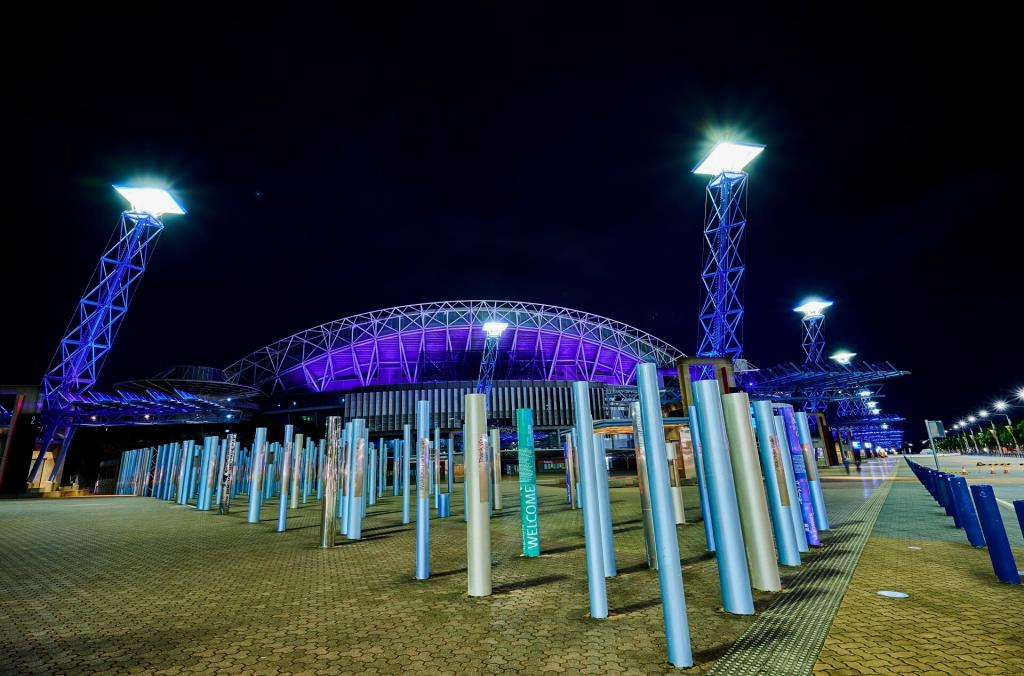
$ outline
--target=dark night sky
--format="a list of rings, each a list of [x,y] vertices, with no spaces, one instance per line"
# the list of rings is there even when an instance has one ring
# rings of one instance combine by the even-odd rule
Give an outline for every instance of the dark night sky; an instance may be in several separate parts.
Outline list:
[[[552,303],[607,315],[648,331],[691,353],[695,349],[704,182],[688,173],[715,134],[768,144],[750,170],[746,356],[758,366],[801,359],[799,319],[790,309],[808,293],[835,300],[826,328],[830,350],[845,346],[867,359],[888,359],[915,375],[890,389],[882,408],[905,415],[914,440],[926,415],[950,420],[1024,383],[1014,355],[1024,324],[1020,310],[1021,229],[1011,202],[1018,183],[1019,122],[1012,23],[992,17],[855,14],[832,15],[815,5],[701,14],[688,3],[636,12],[633,4],[595,14],[586,7],[508,5],[442,14],[395,5],[375,16],[283,5],[216,16],[211,5],[161,10],[155,30],[143,15],[46,18],[26,23],[27,45],[8,44],[6,153],[15,181],[8,181],[2,240],[8,288],[19,296],[3,325],[0,382],[38,382],[123,205],[108,186],[146,175],[166,179],[191,213],[171,218],[104,373],[105,385],[183,362],[223,366],[251,350],[311,325],[361,311],[424,300],[502,298]]]

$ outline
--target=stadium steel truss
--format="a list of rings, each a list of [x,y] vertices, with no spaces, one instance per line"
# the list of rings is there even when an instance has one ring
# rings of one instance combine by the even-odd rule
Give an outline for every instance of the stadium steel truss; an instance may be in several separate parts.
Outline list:
[[[476,380],[485,345],[484,322],[506,322],[509,326],[500,336],[494,374],[495,379],[560,381],[583,380],[618,385],[634,385],[637,363],[654,362],[667,374],[673,373],[676,360],[685,356],[680,350],[645,332],[604,317],[558,306],[511,301],[467,300],[406,305],[350,316],[302,331],[251,353],[224,369],[228,382],[259,387],[267,394],[287,392],[336,392],[371,386],[469,380]]]

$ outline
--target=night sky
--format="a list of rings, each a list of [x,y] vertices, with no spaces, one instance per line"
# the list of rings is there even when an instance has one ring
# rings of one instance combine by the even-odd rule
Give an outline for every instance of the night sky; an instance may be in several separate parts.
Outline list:
[[[768,149],[749,167],[745,356],[760,367],[802,358],[799,316],[790,310],[806,295],[819,294],[836,301],[826,322],[827,354],[842,347],[914,372],[889,388],[882,409],[906,415],[910,439],[920,439],[924,416],[951,421],[1024,383],[1019,365],[1021,225],[1012,203],[1019,188],[1020,112],[1012,22],[966,17],[831,14],[815,5],[714,12],[685,3],[640,11],[634,2],[596,15],[590,6],[503,5],[442,13],[394,4],[378,15],[313,10],[297,4],[216,15],[212,4],[143,14],[40,17],[29,46],[7,46],[5,153],[9,172],[3,230],[6,301],[0,382],[39,382],[123,204],[109,186],[148,177],[166,182],[190,213],[165,219],[167,226],[102,377],[103,384],[150,375],[171,364],[226,365],[255,348],[321,322],[380,307],[443,299],[492,298],[552,303],[609,316],[655,334],[688,353],[696,351],[704,180],[688,172],[715,139],[764,142]]]

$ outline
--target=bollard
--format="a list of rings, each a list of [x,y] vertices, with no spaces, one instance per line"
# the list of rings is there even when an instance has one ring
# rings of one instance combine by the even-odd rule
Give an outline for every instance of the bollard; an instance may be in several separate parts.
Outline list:
[[[985,547],[985,542],[966,480],[962,477],[953,477],[952,484],[953,497],[956,503],[961,525],[964,530],[970,544],[975,547]]]
[[[961,522],[954,497],[952,487],[952,482],[953,476],[949,474],[944,474],[942,484],[947,497],[948,506],[947,509],[947,515],[952,516],[956,528],[962,528]]]
[[[450,515],[450,497],[451,493],[443,493],[439,495],[438,512],[439,518],[448,518]]]
[[[995,574],[1001,581],[1013,584],[1020,584],[1020,578],[999,510],[992,486],[988,485],[974,485],[970,487],[978,513]]]
[[[1022,534],[1024,537],[1024,500],[1017,500],[1013,502],[1015,511]]]

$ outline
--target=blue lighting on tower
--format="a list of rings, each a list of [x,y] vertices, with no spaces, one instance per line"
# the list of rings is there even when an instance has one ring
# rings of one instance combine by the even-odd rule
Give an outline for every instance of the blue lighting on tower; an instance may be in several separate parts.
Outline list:
[[[476,388],[477,393],[488,395],[491,389],[498,352],[498,346],[501,335],[508,327],[508,322],[492,321],[484,322],[483,328],[486,338]]]
[[[51,443],[60,439],[61,449],[50,476],[51,482],[58,476],[75,430],[75,400],[93,388],[141,277],[145,270],[152,251],[164,227],[160,217],[164,213],[183,214],[185,210],[164,190],[152,188],[134,188],[114,186],[115,190],[130,202],[131,207],[122,213],[113,237],[114,244],[101,255],[93,276],[43,379],[43,423],[38,456],[29,473],[28,483],[34,480]]]
[[[701,274],[704,292],[699,318],[701,335],[697,355],[701,357],[727,357],[735,360],[743,355],[743,318],[744,310],[741,291],[745,266],[742,256],[742,244],[746,221],[744,206],[748,175],[743,170],[746,165],[764,150],[764,145],[725,143],[719,143],[703,161],[694,169],[692,173],[712,176],[707,187],[704,235],[705,253]]]

